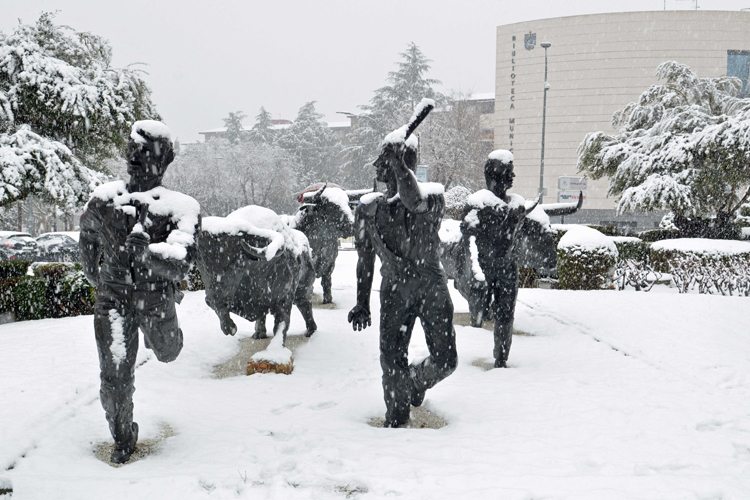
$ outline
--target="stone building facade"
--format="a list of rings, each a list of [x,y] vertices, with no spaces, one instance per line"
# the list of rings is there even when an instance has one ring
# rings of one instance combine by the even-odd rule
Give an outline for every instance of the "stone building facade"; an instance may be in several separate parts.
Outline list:
[[[514,190],[527,198],[535,198],[539,190],[545,59],[545,50],[540,44],[548,42],[548,80],[550,87],[547,93],[544,168],[545,203],[556,202],[564,190],[558,188],[559,177],[577,176],[577,148],[587,133],[595,131],[616,132],[611,123],[612,114],[637,99],[644,90],[656,83],[655,70],[660,63],[672,60],[688,65],[701,77],[737,76],[744,79],[746,91],[750,64],[750,11],[651,11],[577,16],[530,21],[497,27],[496,96],[494,119],[494,147],[513,150],[517,175]],[[606,197],[608,180],[588,180],[583,211],[565,222],[615,223],[631,230],[650,229],[661,217],[661,213],[615,216],[616,200]]]

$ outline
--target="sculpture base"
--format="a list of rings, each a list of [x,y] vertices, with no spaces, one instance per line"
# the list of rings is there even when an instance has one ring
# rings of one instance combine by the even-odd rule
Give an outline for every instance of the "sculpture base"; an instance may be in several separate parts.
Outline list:
[[[248,363],[246,375],[251,375],[257,373],[270,373],[291,374],[293,370],[293,357],[291,357],[288,363],[284,364],[275,363],[271,361],[260,359],[250,359]]]

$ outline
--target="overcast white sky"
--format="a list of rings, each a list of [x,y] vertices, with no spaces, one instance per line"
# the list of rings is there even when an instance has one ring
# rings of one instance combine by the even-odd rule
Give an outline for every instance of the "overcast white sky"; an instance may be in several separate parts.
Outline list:
[[[663,10],[665,0],[400,0],[59,0],[0,0],[0,30],[8,34],[20,18],[25,24],[36,20],[41,11],[60,11],[56,21],[80,31],[90,31],[110,40],[114,53],[114,65],[121,67],[134,62],[145,62],[154,101],[168,126],[182,142],[200,140],[198,132],[222,126],[222,119],[231,111],[242,110],[250,117],[245,124],[250,127],[261,105],[278,118],[294,119],[300,106],[313,99],[327,121],[345,121],[336,111],[354,112],[371,98],[373,90],[385,84],[385,79],[409,42],[414,41],[434,63],[429,76],[443,81],[442,91],[459,90],[477,93],[494,92],[495,28],[500,25],[542,18],[620,11]],[[737,10],[750,6],[750,0],[698,0],[701,10]],[[693,0],[666,0],[667,9],[693,9]]]

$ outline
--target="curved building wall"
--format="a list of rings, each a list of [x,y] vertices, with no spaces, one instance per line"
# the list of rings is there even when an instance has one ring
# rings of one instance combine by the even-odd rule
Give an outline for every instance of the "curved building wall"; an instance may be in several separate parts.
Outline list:
[[[551,87],[547,94],[544,185],[547,189],[544,202],[556,202],[558,197],[558,177],[577,176],[577,147],[589,131],[617,132],[611,124],[612,113],[637,99],[644,90],[658,81],[654,75],[657,66],[664,61],[675,60],[689,66],[701,77],[717,77],[727,74],[727,51],[750,51],[750,13],[721,11],[652,11],[591,15],[549,19],[498,26],[497,31],[496,102],[494,120],[496,148],[511,149],[515,155],[516,177],[514,191],[528,198],[536,197],[539,186],[544,74],[544,50],[540,43],[548,41],[548,80]],[[614,209],[616,200],[606,197],[608,180],[588,181],[584,209]]]

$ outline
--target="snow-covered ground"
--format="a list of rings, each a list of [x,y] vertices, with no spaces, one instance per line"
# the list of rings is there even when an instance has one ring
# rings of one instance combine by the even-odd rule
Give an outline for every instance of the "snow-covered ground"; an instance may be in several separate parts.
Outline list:
[[[460,365],[454,374],[427,393],[426,407],[450,423],[441,429],[384,429],[367,426],[368,419],[384,415],[378,353],[378,293],[373,293],[373,328],[353,333],[345,318],[355,299],[355,252],[341,252],[333,279],[336,310],[315,309],[319,332],[295,353],[295,369],[291,376],[268,374],[215,379],[212,368],[234,356],[239,338],[251,335],[253,325],[236,317],[240,333],[234,338],[222,335],[216,315],[205,305],[203,293],[188,293],[178,310],[185,337],[185,348],[176,362],[162,365],[144,348],[139,355],[143,363],[136,371],[135,415],[143,439],[156,438],[166,424],[177,434],[164,440],[159,453],[117,469],[94,458],[93,447],[111,439],[98,398],[98,364],[91,316],[0,325],[0,488],[13,488],[12,499],[235,498],[314,499],[334,498],[530,499],[722,499],[750,499],[750,299],[664,292],[520,290],[515,327],[532,336],[515,336],[508,369],[486,371],[472,362],[491,359],[492,334],[484,329],[456,327]],[[420,326],[412,339],[411,357],[422,358],[427,352]],[[305,325],[296,309],[289,334],[302,334]],[[466,302],[455,292],[456,311],[469,311]]]

